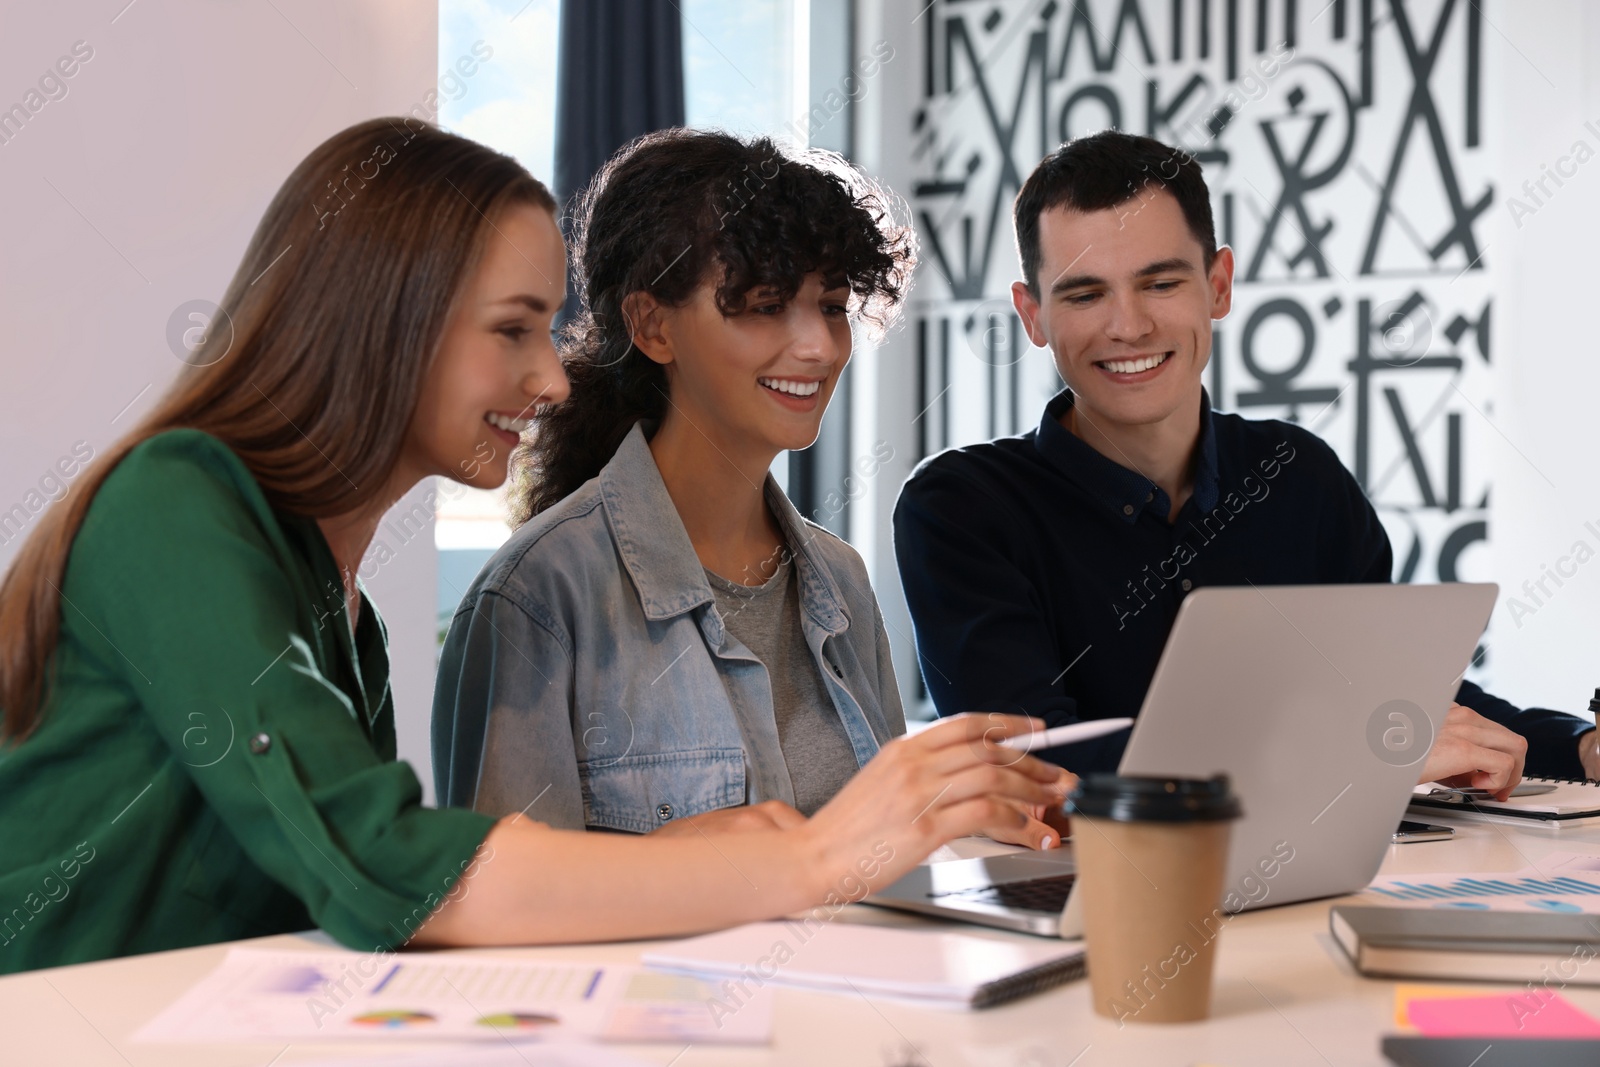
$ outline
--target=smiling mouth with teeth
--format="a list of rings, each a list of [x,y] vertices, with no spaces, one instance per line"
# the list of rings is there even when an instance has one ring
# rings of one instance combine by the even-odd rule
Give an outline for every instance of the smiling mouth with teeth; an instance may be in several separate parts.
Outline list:
[[[1171,351],[1153,355],[1141,357],[1135,359],[1108,361],[1100,361],[1097,365],[1112,373],[1125,374],[1137,373],[1155,368],[1161,365],[1171,357]]]
[[[821,381],[804,382],[791,380],[772,378],[759,378],[758,383],[767,388],[790,395],[800,397],[808,397],[814,395],[820,389]]]
[[[494,412],[484,414],[484,421],[494,427],[503,431],[520,435],[527,430],[532,423],[532,418],[514,418]]]

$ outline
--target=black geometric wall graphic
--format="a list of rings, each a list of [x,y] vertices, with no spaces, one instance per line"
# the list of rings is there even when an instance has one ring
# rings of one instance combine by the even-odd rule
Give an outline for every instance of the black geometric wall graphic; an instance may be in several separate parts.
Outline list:
[[[1216,327],[1207,387],[1218,408],[1309,425],[1334,447],[1377,505],[1395,545],[1398,579],[1457,578],[1487,534],[1492,292],[1487,217],[1498,206],[1485,149],[1483,58],[1484,1],[1297,0],[937,0],[915,24],[916,95],[904,117],[910,170],[890,180],[907,192],[926,254],[912,302],[911,338],[918,369],[920,447],[924,453],[1030,427],[1058,383],[1048,355],[1031,348],[1011,310],[1008,286],[1019,275],[1009,214],[1012,199],[1034,163],[1063,139],[1112,125],[1181,146],[1204,166],[1221,240],[1233,247],[1237,261],[1233,311]]]

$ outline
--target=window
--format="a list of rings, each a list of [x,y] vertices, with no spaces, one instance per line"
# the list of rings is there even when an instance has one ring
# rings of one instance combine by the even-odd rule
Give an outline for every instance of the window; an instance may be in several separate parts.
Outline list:
[[[553,177],[559,0],[441,0],[439,36],[440,104],[437,120],[441,126],[511,155],[547,184]],[[476,490],[439,477],[435,540],[438,553],[438,609],[440,642],[459,601],[479,571],[509,535],[504,490]],[[486,47],[491,52],[472,78],[454,83],[445,77],[461,56],[481,55]]]

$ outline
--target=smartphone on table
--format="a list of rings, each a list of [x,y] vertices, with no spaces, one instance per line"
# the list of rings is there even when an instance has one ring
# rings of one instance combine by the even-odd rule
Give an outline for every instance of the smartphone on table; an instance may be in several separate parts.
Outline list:
[[[1393,842],[1397,844],[1412,843],[1421,841],[1449,839],[1456,833],[1452,827],[1409,820],[1402,820],[1393,835]]]

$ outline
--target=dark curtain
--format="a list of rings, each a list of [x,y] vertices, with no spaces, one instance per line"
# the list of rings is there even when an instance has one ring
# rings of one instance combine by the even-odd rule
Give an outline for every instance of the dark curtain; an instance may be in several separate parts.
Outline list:
[[[584,189],[601,165],[624,144],[647,132],[685,124],[685,113],[680,11],[673,0],[561,0],[554,191],[569,214],[571,197]],[[576,303],[569,298],[567,313],[571,313]]]

